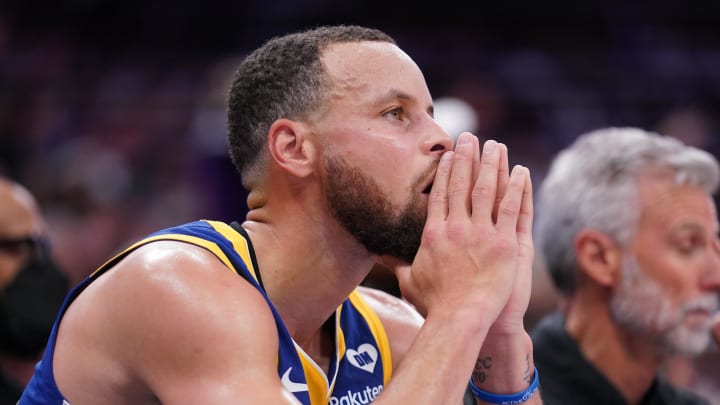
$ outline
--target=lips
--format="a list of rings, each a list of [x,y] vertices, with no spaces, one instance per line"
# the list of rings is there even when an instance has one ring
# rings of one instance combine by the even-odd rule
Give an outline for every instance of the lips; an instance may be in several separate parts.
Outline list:
[[[708,318],[710,318],[713,312],[712,310],[701,308],[692,308],[694,309],[689,309],[685,311],[685,314],[689,316],[700,316]]]
[[[434,162],[423,174],[420,178],[426,178],[425,182],[419,184],[424,184],[424,187],[422,189],[422,194],[429,194],[433,186],[439,161],[440,160]]]

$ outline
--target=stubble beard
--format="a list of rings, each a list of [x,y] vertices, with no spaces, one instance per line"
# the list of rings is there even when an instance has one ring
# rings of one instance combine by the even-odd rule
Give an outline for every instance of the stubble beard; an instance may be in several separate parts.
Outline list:
[[[346,230],[372,254],[392,256],[411,264],[419,248],[427,213],[426,202],[418,196],[411,199],[400,211],[393,207],[386,193],[384,193],[374,179],[366,175],[356,168],[352,167],[341,158],[328,156],[325,161],[326,178],[325,183],[327,204],[331,214]]]
[[[641,268],[634,257],[626,257],[623,263],[623,278],[616,294],[611,300],[610,305],[611,315],[617,323],[636,334],[644,336],[655,343],[660,355],[664,357],[677,354],[689,356],[696,356],[704,352],[710,347],[711,339],[710,330],[711,324],[709,320],[705,325],[699,327],[686,324],[686,319],[688,312],[700,308],[713,312],[718,309],[717,297],[711,294],[707,294],[679,305],[674,304],[672,300],[657,282],[646,275]]]

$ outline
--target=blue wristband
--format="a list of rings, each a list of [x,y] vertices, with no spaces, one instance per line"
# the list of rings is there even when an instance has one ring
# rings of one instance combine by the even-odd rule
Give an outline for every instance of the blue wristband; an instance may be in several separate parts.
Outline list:
[[[534,368],[534,377],[529,387],[524,391],[513,394],[502,395],[490,393],[479,388],[473,383],[472,378],[470,378],[470,387],[473,393],[476,398],[489,403],[501,405],[515,405],[524,403],[534,395],[538,389],[539,381],[537,368]]]

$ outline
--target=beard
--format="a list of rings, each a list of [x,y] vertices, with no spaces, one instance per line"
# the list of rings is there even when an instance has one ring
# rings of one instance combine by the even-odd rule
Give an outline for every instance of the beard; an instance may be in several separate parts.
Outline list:
[[[427,215],[426,202],[418,196],[410,200],[405,206],[398,209],[393,206],[387,194],[383,192],[375,180],[350,165],[341,158],[328,156],[325,161],[326,178],[325,183],[327,204],[331,214],[341,225],[348,232],[372,254],[389,255],[412,264],[419,247]],[[415,190],[435,167],[431,168],[420,176],[411,189]]]
[[[662,354],[668,355],[681,354],[689,356],[696,356],[707,350],[711,344],[711,319],[701,325],[690,325],[685,322],[687,315],[694,310],[702,309],[712,313],[718,309],[718,298],[713,294],[705,294],[697,298],[676,305],[657,282],[646,275],[642,270],[634,257],[626,257],[623,263],[623,278],[616,294],[611,300],[610,305],[611,315],[618,324],[638,334],[650,339],[660,350]]]

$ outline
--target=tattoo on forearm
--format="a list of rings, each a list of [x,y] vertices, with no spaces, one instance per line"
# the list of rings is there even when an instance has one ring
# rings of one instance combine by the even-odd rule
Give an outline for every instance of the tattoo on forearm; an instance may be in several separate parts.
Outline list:
[[[472,376],[473,381],[477,384],[482,383],[486,380],[488,375],[488,371],[492,366],[492,359],[491,355],[486,357],[477,359],[475,367],[473,371]]]
[[[529,354],[527,354],[526,357],[526,371],[525,369],[523,380],[529,384],[532,382],[533,378],[531,374],[530,363]]]
[[[486,356],[488,357],[478,358],[475,365],[472,375],[472,379],[475,384],[481,384],[485,382],[489,375],[489,371],[492,367],[492,356]],[[534,376],[533,374],[534,370],[530,367],[530,354],[528,353],[525,358],[526,362],[526,366],[522,378],[526,383],[531,384]]]

